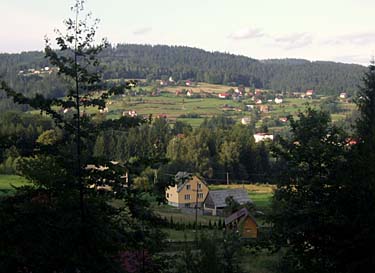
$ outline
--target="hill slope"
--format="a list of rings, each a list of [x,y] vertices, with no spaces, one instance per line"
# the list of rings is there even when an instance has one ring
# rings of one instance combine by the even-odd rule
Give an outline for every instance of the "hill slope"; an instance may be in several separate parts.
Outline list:
[[[101,55],[102,64],[105,66],[104,79],[123,78],[137,78],[162,79],[172,76],[174,80],[184,80],[188,79],[218,84],[243,85],[247,86],[284,91],[304,91],[308,89],[315,89],[321,94],[336,94],[343,91],[351,93],[355,91],[365,70],[364,66],[320,61],[313,62],[299,59],[257,60],[243,56],[216,52],[209,52],[195,48],[177,46],[120,44],[114,47],[107,48]],[[36,69],[48,65],[41,52],[26,52],[19,54],[0,54],[0,73],[13,83],[17,83],[17,74],[19,70]]]

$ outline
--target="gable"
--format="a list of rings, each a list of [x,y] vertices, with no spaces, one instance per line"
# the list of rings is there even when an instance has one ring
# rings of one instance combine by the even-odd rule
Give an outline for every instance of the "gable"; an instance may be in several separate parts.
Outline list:
[[[177,192],[179,192],[184,189],[186,188],[189,184],[191,189],[195,189],[197,188],[197,184],[200,183],[201,185],[201,190],[208,191],[208,187],[205,181],[201,179],[197,176],[193,176],[192,179],[187,179],[183,182],[178,184],[177,188]]]

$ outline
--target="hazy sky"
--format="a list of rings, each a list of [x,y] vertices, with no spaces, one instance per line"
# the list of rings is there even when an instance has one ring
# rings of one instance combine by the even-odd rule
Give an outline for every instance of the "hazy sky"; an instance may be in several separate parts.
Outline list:
[[[211,51],[229,52],[259,59],[276,58],[303,58],[311,60],[327,60],[368,65],[370,58],[375,55],[375,0],[183,0],[86,0],[86,9],[92,11],[93,15],[101,20],[98,35],[107,38],[112,43],[126,43],[183,45],[196,47]],[[31,50],[42,50],[44,46],[44,35],[54,38],[53,31],[56,27],[62,29],[62,20],[72,16],[69,8],[75,2],[72,0],[0,0],[0,9],[3,13],[0,17],[0,52],[17,52]]]

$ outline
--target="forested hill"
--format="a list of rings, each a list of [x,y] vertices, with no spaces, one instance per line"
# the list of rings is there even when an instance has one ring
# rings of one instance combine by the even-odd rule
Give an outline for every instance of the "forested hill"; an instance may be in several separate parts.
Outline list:
[[[123,78],[135,78],[162,79],[172,76],[174,80],[192,80],[220,84],[242,85],[258,88],[263,88],[284,91],[304,91],[308,89],[315,89],[320,94],[337,94],[343,91],[354,92],[359,84],[365,68],[358,65],[318,61],[314,62],[298,59],[257,60],[243,56],[216,52],[208,52],[200,49],[180,46],[146,45],[122,44],[105,49],[101,56],[102,62],[105,66],[104,79]],[[48,65],[41,52],[27,52],[19,54],[0,54],[0,73],[4,75],[4,71],[12,81],[16,79],[18,71],[33,68],[37,69]]]
[[[304,91],[308,89],[317,89],[319,93],[336,94],[344,90],[350,92],[354,91],[357,87],[363,74],[364,66],[329,62],[312,62],[305,60],[294,59],[272,60],[266,60],[262,61],[226,53],[210,52],[195,48],[183,47],[132,45],[119,45],[106,50],[104,59],[110,68],[104,76],[119,78],[123,77],[160,79],[171,76],[176,80],[192,79],[198,81],[220,84],[242,84],[246,86],[279,90]]]

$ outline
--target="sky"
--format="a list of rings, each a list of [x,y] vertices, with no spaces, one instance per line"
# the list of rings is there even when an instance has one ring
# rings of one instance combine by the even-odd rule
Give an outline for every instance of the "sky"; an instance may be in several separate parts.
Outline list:
[[[85,9],[91,11],[94,17],[100,19],[99,29],[97,33],[98,37],[106,37],[111,44],[123,43],[181,45],[195,47],[210,51],[226,52],[246,56],[257,59],[286,58],[301,58],[311,60],[331,61],[367,65],[375,54],[375,0],[131,0],[86,0]],[[2,13],[0,20],[0,52],[17,52],[44,49],[44,36],[55,38],[54,29],[64,30],[62,20],[73,17],[70,7],[74,4],[74,0],[0,0],[0,9]]]

